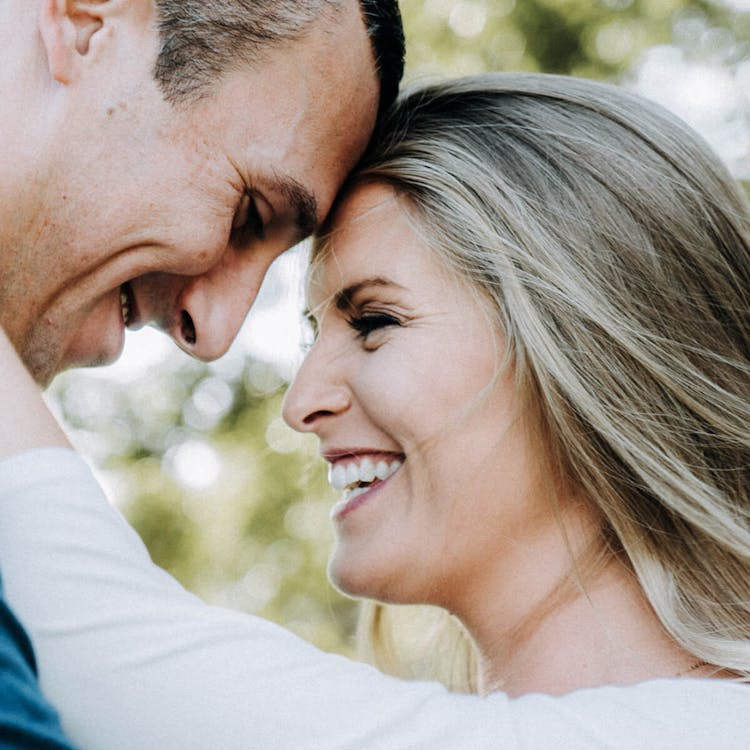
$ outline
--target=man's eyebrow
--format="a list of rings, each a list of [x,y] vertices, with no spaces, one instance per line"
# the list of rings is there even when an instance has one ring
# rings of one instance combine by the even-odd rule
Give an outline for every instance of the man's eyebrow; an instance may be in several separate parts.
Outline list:
[[[296,227],[297,241],[301,241],[311,235],[319,223],[317,199],[308,189],[292,177],[284,177],[275,179],[272,186],[274,190],[282,195],[291,205],[294,215],[294,222]]]
[[[389,287],[399,289],[405,289],[401,285],[385,277],[376,276],[364,279],[346,287],[336,293],[334,297],[336,308],[341,311],[353,308],[353,301],[354,297],[365,289],[372,286],[377,287]]]

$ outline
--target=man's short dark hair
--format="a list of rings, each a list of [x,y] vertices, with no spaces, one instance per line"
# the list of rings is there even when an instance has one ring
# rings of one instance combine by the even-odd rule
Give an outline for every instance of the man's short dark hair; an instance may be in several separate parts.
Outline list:
[[[334,22],[342,0],[155,0],[161,45],[154,71],[154,76],[168,101],[178,103],[197,98],[211,87],[223,73],[257,61],[266,47],[303,37],[309,25],[328,13]],[[359,0],[362,14],[371,43],[381,87],[380,111],[391,105],[396,96],[404,65],[404,34],[397,0]]]

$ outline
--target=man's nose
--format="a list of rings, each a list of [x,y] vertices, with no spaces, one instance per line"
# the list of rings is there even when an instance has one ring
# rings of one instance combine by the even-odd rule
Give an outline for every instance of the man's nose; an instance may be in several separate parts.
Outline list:
[[[233,342],[256,297],[262,281],[270,265],[278,253],[268,251],[243,254],[230,251],[212,268],[200,275],[183,279],[184,283],[175,301],[175,309],[172,314],[169,332],[181,348],[201,360],[210,361],[223,355]]]
[[[308,354],[285,396],[282,408],[282,415],[287,424],[298,432],[312,432],[321,437],[321,432],[331,423],[333,418],[344,413],[350,409],[352,402],[351,392],[343,379],[343,363],[340,358],[328,356],[317,343]]]

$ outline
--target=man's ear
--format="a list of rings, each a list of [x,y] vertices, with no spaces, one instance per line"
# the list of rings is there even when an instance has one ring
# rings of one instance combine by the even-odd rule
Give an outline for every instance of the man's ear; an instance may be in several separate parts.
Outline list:
[[[92,40],[103,25],[103,18],[111,4],[110,0],[42,0],[39,26],[42,39],[47,55],[50,73],[55,80],[64,84],[70,83],[75,77],[84,58],[89,52]]]

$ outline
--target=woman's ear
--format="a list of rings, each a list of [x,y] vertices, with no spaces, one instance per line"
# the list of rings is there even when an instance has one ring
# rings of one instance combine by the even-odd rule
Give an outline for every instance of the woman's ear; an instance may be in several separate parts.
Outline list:
[[[41,0],[41,9],[39,24],[41,36],[47,55],[49,70],[54,80],[64,84],[70,83],[76,76],[84,59],[89,52],[92,40],[102,28],[104,23],[103,19],[112,4],[109,0]]]

